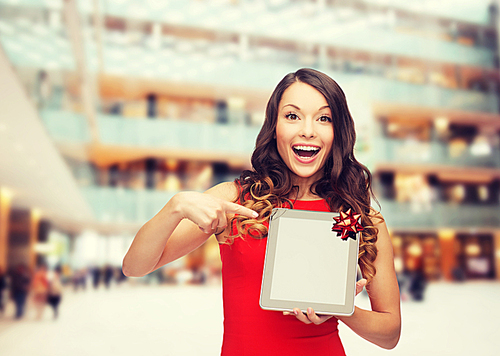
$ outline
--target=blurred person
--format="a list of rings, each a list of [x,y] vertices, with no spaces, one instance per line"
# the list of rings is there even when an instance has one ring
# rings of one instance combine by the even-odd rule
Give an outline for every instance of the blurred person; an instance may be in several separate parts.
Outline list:
[[[47,302],[49,284],[47,276],[47,269],[46,265],[42,264],[37,269],[33,277],[32,284],[33,301],[36,311],[36,319],[41,319],[44,310]]]
[[[44,70],[40,70],[38,73],[36,85],[36,99],[39,109],[44,109],[49,102],[52,94],[52,84],[48,73]]]
[[[31,278],[30,273],[28,267],[24,264],[20,264],[12,271],[10,281],[10,291],[11,297],[15,304],[16,309],[15,314],[15,318],[18,319],[22,318],[24,315],[26,302],[30,287]]]
[[[87,276],[87,270],[83,268],[83,269],[78,270],[74,273],[72,281],[73,281],[73,288],[76,293],[80,287],[84,290],[86,290]]]
[[[458,282],[462,282],[466,281],[466,275],[464,270],[459,264],[452,269],[452,273],[453,281]]]
[[[54,270],[49,279],[48,295],[47,299],[47,303],[52,307],[54,319],[58,319],[58,309],[62,296],[62,290],[61,271],[61,267],[57,266]]]
[[[188,283],[198,285],[205,284],[206,280],[206,273],[204,269],[199,266],[193,266],[191,269],[192,274],[192,278]]]
[[[404,262],[402,257],[401,256],[398,256],[394,257],[394,262],[397,280],[398,286],[400,293],[400,297],[402,301],[406,301],[408,298],[407,288],[408,286],[409,276],[407,272],[404,267]]]
[[[106,289],[109,289],[110,285],[114,275],[114,269],[110,265],[106,265],[104,268],[103,275],[104,273],[103,279]]]
[[[415,271],[411,272],[408,284],[408,292],[411,296],[413,301],[423,301],[424,297],[424,293],[427,285],[427,280],[422,267],[415,270]]]
[[[0,313],[2,313],[3,315],[4,309],[4,301],[3,297],[4,295],[4,291],[7,287],[7,276],[2,267],[0,265]]]
[[[174,268],[170,268],[170,266],[166,266],[160,269],[160,270],[163,276],[163,283],[168,284],[175,284],[177,283],[176,276],[176,269]]]
[[[256,141],[256,147],[252,155],[252,170],[246,170],[233,182],[221,183],[203,193],[193,192],[179,192],[159,212],[139,230],[123,260],[123,272],[129,276],[143,276],[199,247],[214,233],[219,241],[222,264],[224,319],[224,333],[221,355],[346,355],[338,333],[338,320],[342,321],[356,333],[370,342],[388,349],[395,347],[399,340],[401,325],[399,292],[394,267],[392,246],[386,225],[381,215],[370,207],[371,187],[371,174],[353,155],[355,140],[354,122],[349,112],[344,93],[335,81],[323,73],[310,69],[302,69],[284,77],[272,94],[267,106],[265,121]],[[285,207],[304,210],[323,211],[346,211],[350,209],[361,214],[361,223],[364,228],[360,243],[359,263],[364,278],[356,283],[356,294],[366,285],[372,310],[364,310],[357,307],[351,316],[317,315],[311,307],[304,313],[297,308],[290,312],[265,311],[258,306],[266,245],[259,242],[267,235],[269,215],[273,207]]]
[[[65,264],[61,265],[60,264],[60,268],[61,280],[62,284],[64,285],[68,283],[71,283],[74,272],[69,265]]]
[[[100,286],[99,285],[101,277],[101,270],[98,266],[91,268],[92,283],[95,290],[96,289]]]

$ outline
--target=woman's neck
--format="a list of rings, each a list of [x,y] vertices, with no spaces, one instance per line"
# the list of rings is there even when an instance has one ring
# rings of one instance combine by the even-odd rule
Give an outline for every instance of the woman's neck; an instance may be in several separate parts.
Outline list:
[[[310,188],[317,179],[316,177],[312,177],[304,178],[296,177],[293,182],[295,189],[290,193],[289,199],[294,200],[316,200],[321,198],[319,195],[312,193]]]

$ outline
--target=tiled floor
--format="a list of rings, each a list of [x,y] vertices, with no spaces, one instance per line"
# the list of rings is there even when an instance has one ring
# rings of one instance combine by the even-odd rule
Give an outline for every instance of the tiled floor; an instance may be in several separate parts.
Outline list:
[[[42,320],[35,320],[32,308],[23,320],[18,321],[12,320],[13,306],[9,304],[4,316],[0,316],[0,356],[115,355],[123,356],[144,354],[165,355],[219,355],[222,330],[222,311],[220,287],[170,286],[141,286],[123,285],[113,287],[109,290],[102,289],[75,293],[68,289],[63,296],[59,320],[53,320],[49,309],[45,310]],[[429,285],[424,302],[403,302],[403,328],[401,341],[392,352],[381,349],[360,338],[342,324],[340,332],[348,355],[473,355],[478,356],[498,354],[497,343],[500,336],[500,282],[470,282],[465,284],[434,283]],[[358,295],[357,304],[362,307],[368,307],[368,298],[364,295]]]

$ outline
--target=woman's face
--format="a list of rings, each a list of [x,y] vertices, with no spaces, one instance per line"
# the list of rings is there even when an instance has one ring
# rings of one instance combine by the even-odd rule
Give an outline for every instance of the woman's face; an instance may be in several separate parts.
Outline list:
[[[295,82],[284,91],[280,102],[276,130],[277,149],[281,157],[290,170],[299,178],[312,178],[314,182],[324,174],[322,169],[330,153],[334,136],[331,111],[325,98],[322,94],[310,85],[300,82]]]

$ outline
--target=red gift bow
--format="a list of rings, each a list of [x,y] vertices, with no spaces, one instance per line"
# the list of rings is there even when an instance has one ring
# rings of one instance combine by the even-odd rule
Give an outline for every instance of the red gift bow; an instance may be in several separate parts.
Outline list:
[[[361,214],[356,214],[352,212],[350,207],[346,212],[340,212],[340,216],[332,218],[336,221],[331,230],[337,232],[337,236],[340,236],[342,240],[346,241],[349,237],[356,241],[356,233],[364,230],[363,225],[359,224],[358,220]]]

